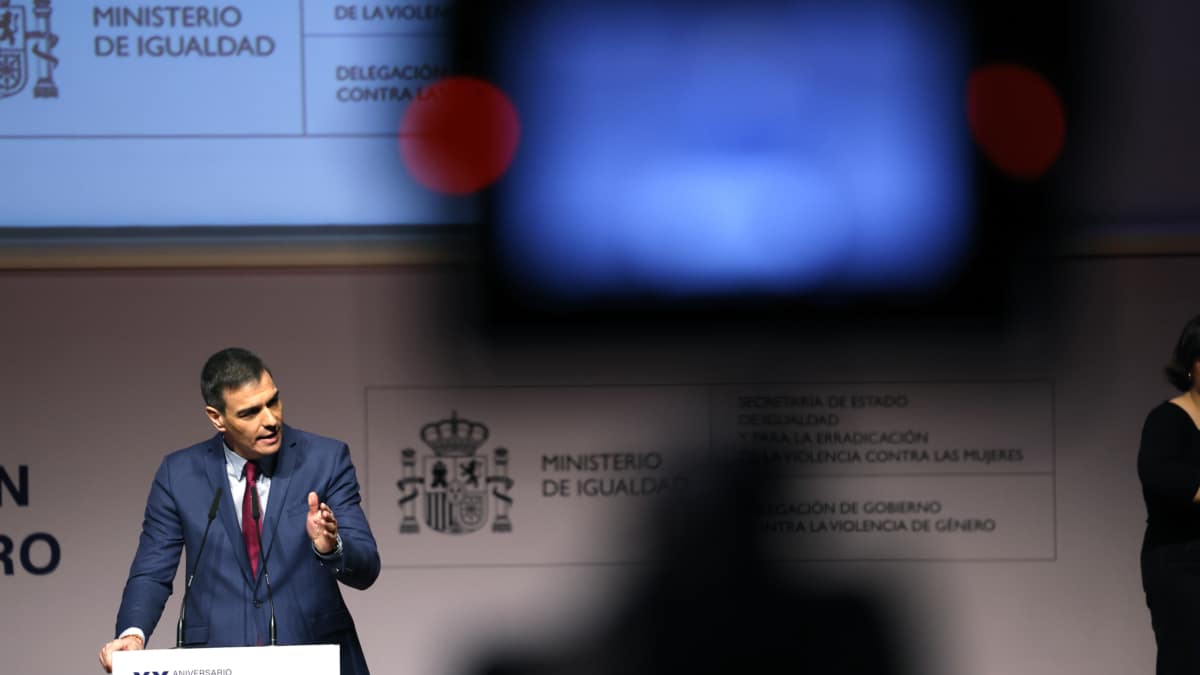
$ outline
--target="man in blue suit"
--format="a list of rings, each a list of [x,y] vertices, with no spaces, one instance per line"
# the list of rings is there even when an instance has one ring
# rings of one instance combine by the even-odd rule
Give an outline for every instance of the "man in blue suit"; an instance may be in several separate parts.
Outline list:
[[[360,590],[368,588],[379,575],[380,561],[375,541],[360,506],[359,488],[347,444],[284,426],[279,392],[268,369],[255,354],[233,347],[214,354],[204,366],[201,378],[206,413],[217,432],[214,438],[167,455],[156,473],[147,503],[142,532],[118,612],[115,639],[104,645],[99,654],[101,665],[110,672],[113,651],[143,649],[161,615],[177,569],[181,550],[186,550],[187,579],[195,577],[186,600],[183,645],[200,647],[268,645],[271,591],[274,603],[279,644],[339,644],[342,675],[367,675],[368,669],[351,616],[343,602],[338,582]],[[219,507],[199,560],[198,555],[214,499]]]

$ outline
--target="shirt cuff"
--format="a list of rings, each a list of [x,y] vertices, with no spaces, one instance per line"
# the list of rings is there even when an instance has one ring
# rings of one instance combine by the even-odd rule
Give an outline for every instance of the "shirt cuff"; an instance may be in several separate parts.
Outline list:
[[[145,633],[142,629],[135,627],[131,627],[124,630],[118,635],[118,639],[131,635],[137,635],[142,641],[143,645],[145,645],[146,639]]]
[[[316,555],[323,560],[327,561],[336,559],[342,557],[343,549],[342,540],[339,533],[337,537],[335,549],[329,553],[322,553],[315,548],[315,544],[313,544],[313,550]]]

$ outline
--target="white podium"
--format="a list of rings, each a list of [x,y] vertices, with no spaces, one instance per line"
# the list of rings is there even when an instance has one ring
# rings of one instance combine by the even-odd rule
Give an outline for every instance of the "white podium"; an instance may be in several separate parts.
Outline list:
[[[340,675],[340,647],[336,645],[299,645],[295,646],[169,649],[114,652],[113,657],[113,675],[187,675],[191,673],[213,675]]]

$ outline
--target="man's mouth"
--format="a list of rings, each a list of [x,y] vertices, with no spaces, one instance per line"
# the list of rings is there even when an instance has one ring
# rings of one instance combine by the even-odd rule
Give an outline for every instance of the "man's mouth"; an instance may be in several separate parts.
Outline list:
[[[258,438],[259,441],[264,441],[269,443],[273,442],[278,439],[279,434],[278,430],[265,435],[260,435]]]

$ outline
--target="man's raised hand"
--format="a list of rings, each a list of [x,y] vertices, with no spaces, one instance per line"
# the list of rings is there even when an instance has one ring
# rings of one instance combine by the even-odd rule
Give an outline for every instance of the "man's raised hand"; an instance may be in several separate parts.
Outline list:
[[[338,526],[334,513],[326,503],[319,503],[319,498],[315,492],[308,492],[308,513],[306,522],[307,532],[315,548],[319,553],[326,554],[332,553],[336,549],[338,536]]]

